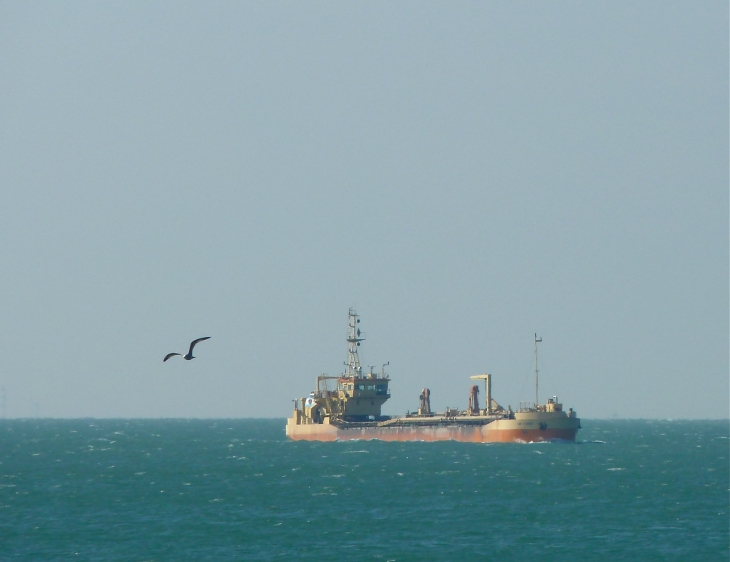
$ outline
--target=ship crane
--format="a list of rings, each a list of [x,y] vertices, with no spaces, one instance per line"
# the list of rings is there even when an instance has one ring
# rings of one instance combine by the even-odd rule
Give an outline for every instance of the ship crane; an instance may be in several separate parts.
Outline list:
[[[486,373],[484,374],[476,375],[469,377],[473,380],[484,380],[485,384],[485,414],[490,415],[493,411],[492,399],[491,394],[491,374]]]
[[[335,376],[330,376],[326,374],[323,374],[317,377],[317,390],[320,394],[325,400],[327,411],[331,421],[335,416],[335,414],[333,411],[332,403],[330,399],[330,395],[329,390],[327,384],[327,380],[338,379],[340,378]],[[323,382],[324,390],[320,387]]]

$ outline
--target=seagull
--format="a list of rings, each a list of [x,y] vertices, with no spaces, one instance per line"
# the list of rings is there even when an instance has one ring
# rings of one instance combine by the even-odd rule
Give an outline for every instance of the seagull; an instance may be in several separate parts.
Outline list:
[[[211,338],[209,337],[203,337],[195,340],[191,342],[189,350],[187,354],[182,357],[186,360],[190,360],[194,358],[193,353],[194,348],[197,343]],[[165,363],[170,357],[175,356],[180,356],[183,354],[177,353],[168,353],[163,360]]]

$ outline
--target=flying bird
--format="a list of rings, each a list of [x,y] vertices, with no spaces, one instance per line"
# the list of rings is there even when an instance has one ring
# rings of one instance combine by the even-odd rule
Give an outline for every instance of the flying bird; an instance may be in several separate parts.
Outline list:
[[[194,358],[193,353],[194,348],[197,343],[211,338],[209,337],[202,337],[195,340],[191,342],[189,350],[187,354],[182,357],[186,360],[190,360]],[[175,356],[180,356],[183,354],[177,353],[168,353],[163,360],[165,363],[170,357]]]

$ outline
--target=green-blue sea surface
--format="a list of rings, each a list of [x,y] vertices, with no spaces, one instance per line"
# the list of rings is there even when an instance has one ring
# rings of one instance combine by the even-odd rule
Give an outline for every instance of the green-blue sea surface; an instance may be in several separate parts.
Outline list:
[[[283,420],[0,420],[0,560],[46,561],[57,560],[141,561],[232,560],[504,560],[577,561],[608,560],[707,561],[728,560],[730,528],[728,511],[730,478],[729,421],[584,421],[576,444],[486,444],[358,441],[326,443],[290,442],[285,437]]]

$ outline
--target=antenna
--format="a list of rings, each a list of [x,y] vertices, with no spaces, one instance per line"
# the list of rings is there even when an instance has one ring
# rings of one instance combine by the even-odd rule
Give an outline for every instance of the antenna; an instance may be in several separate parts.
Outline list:
[[[2,395],[2,418],[6,420],[6,391],[4,385],[1,389]]]
[[[536,395],[535,408],[537,412],[539,402],[538,395],[538,372],[539,374],[538,365],[538,352],[537,343],[542,342],[542,337],[538,338],[535,332],[535,363],[536,385]]]

